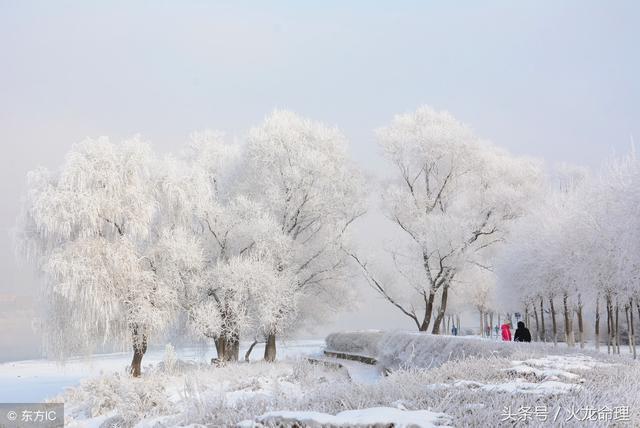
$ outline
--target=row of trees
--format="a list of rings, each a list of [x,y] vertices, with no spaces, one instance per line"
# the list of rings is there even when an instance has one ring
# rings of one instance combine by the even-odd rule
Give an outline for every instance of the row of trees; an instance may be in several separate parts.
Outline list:
[[[132,374],[138,376],[149,339],[182,318],[192,331],[214,340],[220,359],[237,360],[241,335],[267,341],[264,358],[272,361],[276,355],[276,336],[308,322],[313,322],[348,300],[351,290],[345,279],[347,264],[346,247],[351,223],[364,212],[362,178],[347,156],[347,141],[339,130],[278,110],[250,132],[243,146],[226,144],[219,133],[196,134],[180,156],[157,157],[148,144],[136,139],[115,145],[104,138],[76,144],[57,173],[41,169],[29,173],[27,197],[18,235],[19,250],[35,264],[44,277],[48,316],[44,323],[49,354],[65,355],[88,350],[106,341],[121,340],[133,345]]]
[[[36,170],[29,174],[28,190],[18,233],[19,248],[43,275],[49,311],[46,323],[49,354],[63,355],[85,351],[105,342],[117,340],[133,344],[132,374],[138,375],[149,339],[177,323],[214,342],[220,359],[237,361],[241,336],[266,342],[264,359],[271,361],[276,357],[276,337],[308,324],[313,324],[349,303],[354,292],[349,281],[351,268],[359,269],[373,289],[420,330],[443,333],[470,304],[480,311],[482,323],[495,308],[496,290],[508,306],[524,305],[527,314],[535,314],[538,335],[545,337],[545,313],[550,313],[555,337],[557,305],[563,308],[567,341],[572,344],[574,312],[582,333],[584,308],[595,302],[597,335],[602,307],[607,315],[610,343],[618,343],[618,312],[625,311],[633,327],[632,307],[638,304],[638,208],[640,204],[638,163],[633,156],[611,163],[600,177],[589,177],[579,168],[564,173],[557,190],[549,191],[538,161],[513,156],[478,137],[448,113],[425,107],[397,117],[375,133],[392,172],[382,191],[382,209],[396,233],[389,252],[395,274],[391,276],[377,263],[366,262],[373,256],[349,244],[352,225],[365,211],[365,182],[348,157],[348,141],[337,129],[279,110],[249,132],[243,144],[228,144],[219,132],[197,133],[180,155],[157,156],[148,144],[136,139],[115,145],[106,139],[90,140],[75,145],[58,171]]]
[[[535,324],[536,336],[541,340],[557,341],[560,333],[569,346],[575,346],[576,340],[583,348],[586,338],[587,320],[592,321],[595,343],[598,348],[605,335],[608,351],[619,353],[622,333],[636,358],[634,311],[640,315],[640,162],[633,151],[628,156],[610,159],[598,174],[593,175],[584,169],[566,166],[560,169],[557,178],[544,195],[543,202],[517,224],[503,255],[498,277],[499,292],[531,314]],[[563,333],[557,332],[562,323]]]

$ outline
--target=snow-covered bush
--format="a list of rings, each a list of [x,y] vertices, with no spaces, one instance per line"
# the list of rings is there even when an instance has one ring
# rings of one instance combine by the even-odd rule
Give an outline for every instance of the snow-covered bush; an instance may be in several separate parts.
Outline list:
[[[175,348],[170,343],[165,346],[165,352],[163,358],[163,366],[165,370],[169,373],[173,373],[175,371],[177,364],[177,356],[175,352]]]
[[[91,418],[103,416],[107,417],[116,416],[119,423],[123,426],[133,426],[138,420],[169,414],[176,410],[168,397],[166,381],[160,376],[146,376],[142,379],[136,379],[126,376],[114,375],[104,376],[84,381],[79,387],[70,389],[64,396],[65,403],[69,403],[66,411],[75,414],[83,414]]]

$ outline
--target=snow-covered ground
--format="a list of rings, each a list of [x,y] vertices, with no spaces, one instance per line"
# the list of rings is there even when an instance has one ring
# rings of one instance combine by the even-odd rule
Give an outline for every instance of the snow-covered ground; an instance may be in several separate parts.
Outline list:
[[[63,364],[58,362],[41,359],[0,363],[0,402],[11,403],[40,402],[64,392],[65,388],[78,385],[82,379],[124,371],[131,361],[131,353],[124,352],[120,353],[99,354],[89,357],[81,357],[71,358]],[[293,359],[309,355],[319,354],[324,346],[324,340],[291,340],[279,344],[278,354],[282,358]],[[177,357],[182,360],[203,363],[208,363],[216,354],[214,348],[194,347],[176,349]],[[147,367],[156,365],[163,360],[165,350],[161,348],[152,348],[146,353],[142,365]],[[251,356],[253,360],[260,359],[264,351],[264,344],[257,344],[253,350]],[[244,355],[249,344],[243,342],[240,352],[240,357]]]
[[[397,333],[387,333],[382,352],[405,359],[384,376],[384,367],[369,366],[358,362],[338,360],[321,356],[324,341],[293,341],[279,345],[279,361],[271,364],[259,361],[263,349],[254,349],[254,362],[212,366],[209,362],[213,352],[195,348],[176,350],[176,359],[158,349],[147,353],[143,378],[135,379],[124,374],[129,354],[112,354],[96,356],[90,360],[74,359],[62,367],[47,361],[23,361],[0,365],[1,399],[11,401],[41,400],[62,393],[54,401],[65,401],[68,427],[98,427],[104,423],[143,427],[166,426],[229,426],[260,427],[300,423],[304,426],[362,427],[377,423],[394,423],[398,426],[511,426],[518,421],[529,426],[608,426],[615,422],[619,426],[632,426],[640,417],[640,365],[626,358],[543,346],[521,346],[471,338],[436,337]],[[354,340],[354,349],[372,349],[374,334]],[[579,420],[590,409],[597,409],[590,417],[600,417],[609,408],[608,420]],[[334,335],[331,343],[347,347],[349,341]],[[306,356],[312,356],[317,362],[309,363]],[[439,363],[424,366],[428,360]]]
[[[290,411],[270,412],[257,418],[253,421],[249,420],[240,422],[239,427],[246,428],[257,428],[265,426],[286,426],[300,424],[316,427],[356,427],[391,426],[400,428],[411,427],[420,427],[424,428],[440,426],[444,427],[451,419],[445,414],[421,410],[412,411],[387,407],[372,408],[343,411],[334,416],[325,413],[304,411]]]

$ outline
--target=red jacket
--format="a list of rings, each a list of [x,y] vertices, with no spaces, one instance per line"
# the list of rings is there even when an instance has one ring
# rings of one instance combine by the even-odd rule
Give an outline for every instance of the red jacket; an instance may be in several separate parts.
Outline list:
[[[510,328],[510,325],[505,323],[501,326],[502,332],[502,340],[505,341],[511,341],[512,339]]]

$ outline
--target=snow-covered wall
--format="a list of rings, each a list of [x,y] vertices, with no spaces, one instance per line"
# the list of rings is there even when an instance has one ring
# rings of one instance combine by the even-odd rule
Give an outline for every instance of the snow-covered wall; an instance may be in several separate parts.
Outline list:
[[[376,358],[379,352],[378,346],[382,338],[385,333],[381,331],[371,330],[355,331],[333,333],[327,336],[325,340],[327,346],[327,350],[357,354]]]
[[[501,342],[472,336],[443,336],[414,332],[407,332],[355,331],[349,332],[333,333],[326,338],[327,349],[337,351],[365,355],[376,358],[381,366],[388,369],[407,368],[419,368],[436,367],[450,360],[458,360],[471,357],[479,358],[498,357],[508,357],[520,350],[537,348],[541,345],[530,343]]]
[[[378,362],[384,367],[390,369],[417,367],[421,368],[436,367],[450,360],[458,360],[471,357],[478,357],[485,358],[493,356],[500,357],[508,357],[518,350],[519,344],[499,342],[493,340],[483,339],[471,336],[459,337],[434,335],[422,333],[400,332],[391,332],[383,335],[379,344]]]

